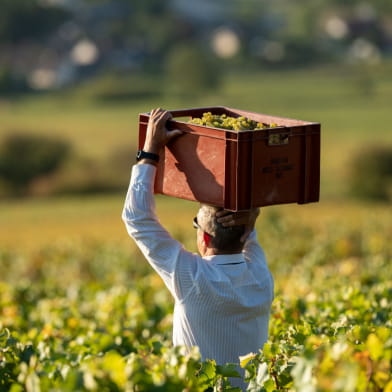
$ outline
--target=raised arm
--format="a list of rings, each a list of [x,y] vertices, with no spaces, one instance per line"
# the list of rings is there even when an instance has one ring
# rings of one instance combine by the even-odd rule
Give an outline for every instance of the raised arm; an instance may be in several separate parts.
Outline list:
[[[155,214],[155,204],[153,192],[155,174],[156,172],[154,156],[150,160],[148,156],[140,160],[138,164],[133,167],[131,179],[122,215],[127,230],[154,269],[159,273],[172,293],[178,297],[182,295],[192,284],[191,277],[194,266],[192,255],[184,250],[181,244],[170,236],[168,232],[163,228]],[[152,110],[147,130],[146,140],[143,151],[149,154],[159,154],[160,150],[174,137],[180,134],[180,131],[166,131],[165,122],[171,117],[170,113],[160,109]]]

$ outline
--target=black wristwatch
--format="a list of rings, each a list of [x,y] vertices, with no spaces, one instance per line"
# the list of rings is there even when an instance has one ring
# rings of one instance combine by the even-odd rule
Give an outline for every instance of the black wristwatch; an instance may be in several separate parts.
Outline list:
[[[137,153],[136,157],[136,161],[141,161],[139,160],[146,158],[144,159],[149,159],[154,161],[159,162],[159,156],[158,154],[146,152],[142,150],[138,150]]]

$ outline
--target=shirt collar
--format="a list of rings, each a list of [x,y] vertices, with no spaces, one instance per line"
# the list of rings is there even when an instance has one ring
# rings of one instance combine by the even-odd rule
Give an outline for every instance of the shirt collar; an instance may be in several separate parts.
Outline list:
[[[242,253],[237,253],[239,254],[229,254],[215,255],[207,256],[203,257],[203,259],[212,264],[233,264],[245,262],[244,257]]]

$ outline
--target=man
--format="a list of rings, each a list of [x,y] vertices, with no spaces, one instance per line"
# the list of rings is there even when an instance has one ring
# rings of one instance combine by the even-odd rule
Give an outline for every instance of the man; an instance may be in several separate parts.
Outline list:
[[[150,120],[148,124],[142,159],[133,167],[130,184],[123,212],[123,219],[129,234],[135,241],[150,264],[162,278],[173,296],[175,301],[173,324],[173,341],[174,345],[198,346],[203,359],[214,359],[219,364],[238,363],[239,356],[258,351],[267,340],[270,309],[273,296],[273,281],[267,266],[262,248],[258,244],[254,227],[255,222],[259,213],[258,209],[243,212],[231,213],[212,206],[202,204],[193,223],[197,231],[197,244],[200,256],[189,252],[162,227],[155,214],[155,204],[153,194],[153,187],[156,169],[156,159],[159,153],[171,139],[180,135],[181,131],[168,131],[164,125],[171,117],[171,113],[156,108],[151,113]]]

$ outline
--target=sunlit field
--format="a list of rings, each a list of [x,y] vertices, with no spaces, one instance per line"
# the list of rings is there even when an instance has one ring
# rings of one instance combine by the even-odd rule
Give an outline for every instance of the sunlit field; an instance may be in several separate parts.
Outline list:
[[[5,216],[21,223],[10,227],[21,245],[8,234],[4,237],[9,244],[1,250],[2,280],[0,287],[0,328],[0,357],[3,365],[0,369],[0,389],[6,391],[11,387],[37,385],[42,389],[110,391],[190,390],[201,391],[220,384],[222,390],[230,391],[227,377],[237,375],[234,365],[217,367],[211,360],[200,364],[197,351],[189,354],[178,348],[171,348],[171,315],[173,303],[161,280],[151,270],[132,242],[128,240],[119,217],[120,201],[116,198],[105,197],[84,201],[85,210],[78,199],[64,203],[64,210],[56,214],[60,205],[50,201],[47,211],[39,204],[10,208]],[[262,351],[241,359],[251,391],[266,390],[301,391],[310,385],[320,391],[390,391],[392,343],[391,324],[392,314],[391,259],[392,212],[389,206],[320,203],[306,206],[292,206],[270,207],[263,209],[257,225],[259,239],[265,249],[275,280],[275,297],[270,326],[270,339]],[[158,212],[167,228],[191,250],[195,250],[194,233],[190,223],[195,206],[159,199]]]
[[[135,147],[137,140],[137,114],[158,106],[170,109],[214,105],[223,105],[281,116],[322,122],[322,173],[320,202],[304,205],[282,205],[263,208],[257,223],[258,237],[265,250],[275,281],[275,297],[270,326],[270,339],[263,350],[240,360],[250,391],[372,391],[392,391],[392,209],[390,204],[354,201],[347,194],[351,156],[360,148],[374,142],[392,144],[392,135],[389,128],[392,85],[389,68],[374,69],[371,80],[361,80],[361,74],[344,69],[324,69],[229,76],[219,91],[194,99],[181,100],[163,96],[118,102],[96,102],[91,98],[88,85],[63,95],[16,99],[0,103],[0,137],[17,130],[65,136],[84,155],[102,159],[111,151],[126,144]],[[180,348],[170,347],[173,302],[168,292],[127,235],[121,219],[122,208],[128,184],[125,180],[123,190],[114,194],[4,199],[0,203],[0,391],[213,391],[231,391],[227,377],[237,377],[235,366],[218,366],[211,360],[201,364],[197,350],[188,355]],[[192,219],[198,208],[197,203],[157,196],[157,213],[165,227],[189,250],[196,251]],[[135,159],[130,155],[128,172]]]

